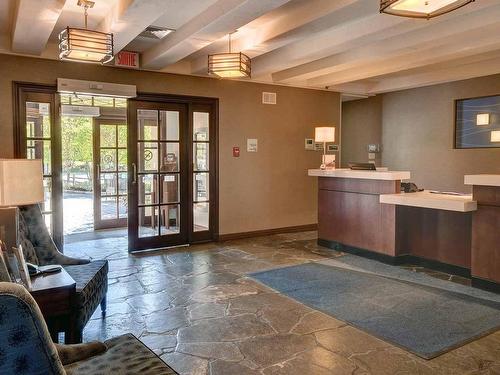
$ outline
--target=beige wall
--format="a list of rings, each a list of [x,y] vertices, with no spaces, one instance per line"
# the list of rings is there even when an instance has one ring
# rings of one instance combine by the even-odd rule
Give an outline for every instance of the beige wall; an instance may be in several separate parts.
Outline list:
[[[12,81],[19,81],[55,84],[57,77],[129,84],[137,85],[137,91],[200,96],[220,98],[219,142],[220,152],[219,180],[220,234],[226,234],[317,223],[317,186],[314,178],[307,177],[307,168],[317,167],[321,159],[319,152],[304,151],[304,138],[314,136],[314,124],[340,123],[340,101],[337,93],[232,81],[121,69],[92,65],[1,55],[0,66],[0,157],[13,157]],[[277,92],[277,105],[261,105],[261,91]],[[260,150],[256,153],[246,153],[246,138],[258,138]],[[241,158],[232,158],[232,146],[241,146]]]
[[[376,96],[363,100],[359,100],[344,102],[342,106],[342,147],[341,151],[342,157],[342,165],[346,166],[351,162],[368,162],[368,153],[367,148],[368,144],[380,144],[382,135],[382,96]],[[381,155],[379,152],[376,156],[375,163],[380,166]]]
[[[500,94],[500,75],[479,78],[402,91],[381,95],[382,107],[382,164],[392,169],[411,171],[413,181],[422,188],[470,192],[470,187],[463,185],[463,176],[467,174],[488,173],[500,173],[500,148],[492,149],[454,149],[454,99]],[[373,102],[371,98],[343,104],[343,112],[350,111],[354,106],[359,113],[365,111],[369,113],[373,111]],[[362,124],[343,121],[342,143],[345,152],[347,141],[346,128],[358,127]],[[363,146],[359,143],[364,142],[360,137],[360,142],[351,143],[349,147],[356,150]],[[378,130],[380,125],[376,121],[371,125]]]

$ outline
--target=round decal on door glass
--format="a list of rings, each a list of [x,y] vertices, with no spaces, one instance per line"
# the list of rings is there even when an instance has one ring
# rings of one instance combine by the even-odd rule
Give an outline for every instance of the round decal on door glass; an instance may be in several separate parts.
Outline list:
[[[150,161],[153,157],[153,155],[152,151],[148,150],[147,149],[144,153],[144,158],[146,161]]]

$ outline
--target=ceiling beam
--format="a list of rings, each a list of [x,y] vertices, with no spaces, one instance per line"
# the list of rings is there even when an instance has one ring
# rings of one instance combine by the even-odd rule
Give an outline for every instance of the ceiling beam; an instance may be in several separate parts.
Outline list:
[[[244,0],[220,0],[201,13],[157,45],[145,51],[142,56],[142,63],[145,68],[152,69],[160,69],[166,66],[177,62],[189,55],[230,33],[273,9],[278,7],[288,2],[290,0],[270,0],[266,1]]]
[[[40,55],[46,47],[48,40],[54,28],[67,0],[39,0],[35,1],[27,0],[18,0],[18,5],[16,11],[12,34],[12,44],[11,48],[13,52],[27,54]]]
[[[500,22],[488,27],[480,28],[474,31],[469,31],[436,40],[435,44],[431,46],[423,46],[416,48],[411,52],[404,51],[395,55],[380,57],[377,59],[369,59],[349,68],[332,73],[307,80],[307,84],[314,87],[320,87],[341,84],[370,78],[416,68],[469,56],[472,56],[499,49],[498,36],[500,33]]]
[[[304,81],[316,77],[339,72],[362,62],[374,61],[392,54],[396,55],[415,51],[416,47],[427,48],[434,40],[469,30],[477,29],[482,26],[497,22],[500,16],[500,7],[492,2],[486,1],[479,7],[474,8],[475,12],[463,14],[457,11],[441,17],[427,21],[418,20],[417,23],[407,24],[399,29],[397,33],[393,31],[391,36],[386,35],[384,30],[379,31],[377,35],[370,35],[375,38],[374,42],[363,44],[357,48],[351,45],[350,49],[315,60],[273,73],[273,81],[291,83],[295,81]]]
[[[252,58],[268,52],[316,32],[330,28],[336,17],[334,13],[343,8],[357,2],[359,0],[310,0],[306,1],[292,1],[264,15],[244,26],[239,28],[237,33],[233,35],[232,43],[234,51],[241,51]],[[223,52],[227,51],[227,39],[216,41],[192,55],[192,74],[199,74],[207,70],[207,55]]]
[[[187,0],[118,0],[115,7],[106,17],[98,29],[113,33],[114,45],[114,52],[117,53],[133,40],[138,35],[169,9],[173,9],[186,3]]]
[[[380,40],[380,35],[385,34],[388,38],[396,33],[401,33],[409,29],[409,25],[416,25],[416,20],[379,14],[374,2],[368,3],[364,2],[364,12],[369,15],[361,18],[353,6],[337,12],[338,21],[333,23],[330,29],[305,37],[256,58],[253,63],[254,77],[266,77],[274,72],[279,71],[312,61],[366,44]]]
[[[443,64],[437,69],[433,69],[429,71],[423,71],[405,75],[393,77],[385,77],[376,84],[370,85],[367,94],[376,94],[426,86],[467,79],[496,74],[500,73],[500,64],[498,63],[500,56],[500,51],[496,51],[496,56],[487,60],[477,61],[473,58],[468,58],[467,63],[460,61],[453,63]]]

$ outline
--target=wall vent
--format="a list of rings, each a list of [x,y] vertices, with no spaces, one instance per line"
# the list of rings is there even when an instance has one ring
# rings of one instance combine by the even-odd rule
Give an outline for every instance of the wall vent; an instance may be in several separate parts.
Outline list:
[[[262,103],[265,104],[270,104],[275,105],[277,102],[277,94],[272,92],[263,92],[262,95]]]

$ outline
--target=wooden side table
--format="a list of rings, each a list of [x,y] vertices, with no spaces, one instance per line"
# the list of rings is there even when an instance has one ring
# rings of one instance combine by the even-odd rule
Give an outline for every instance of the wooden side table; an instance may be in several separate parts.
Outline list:
[[[44,317],[49,329],[49,331],[54,342],[58,342],[58,332],[65,332],[65,342],[72,342],[74,331],[72,328],[72,307],[76,289],[76,283],[70,275],[62,268],[61,272],[39,275],[31,278],[32,286],[30,292],[37,303]]]

